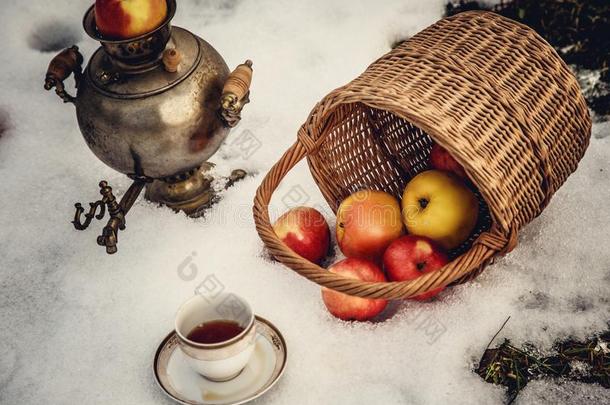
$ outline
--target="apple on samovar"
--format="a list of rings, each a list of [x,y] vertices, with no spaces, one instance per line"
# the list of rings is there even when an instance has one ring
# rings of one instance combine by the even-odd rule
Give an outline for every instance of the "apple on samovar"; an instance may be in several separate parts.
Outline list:
[[[167,16],[167,4],[166,0],[96,0],[95,5],[95,18],[98,31],[107,38],[124,39],[134,38],[152,31],[161,25]]]

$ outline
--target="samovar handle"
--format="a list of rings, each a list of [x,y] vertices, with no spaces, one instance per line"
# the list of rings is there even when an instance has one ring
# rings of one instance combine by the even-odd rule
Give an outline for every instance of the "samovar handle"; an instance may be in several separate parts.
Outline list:
[[[237,67],[228,77],[224,85],[221,98],[220,114],[227,126],[232,127],[237,125],[241,118],[241,112],[245,104],[249,102],[249,97],[253,71],[252,66],[253,64],[251,60],[246,60],[246,62],[237,66]]]
[[[70,102],[74,103],[75,98],[66,92],[64,85],[64,81],[73,73],[77,88],[79,84],[82,76],[82,64],[84,59],[77,46],[73,46],[62,51],[50,61],[46,74],[44,88],[50,90],[55,87],[56,94],[66,102]]]

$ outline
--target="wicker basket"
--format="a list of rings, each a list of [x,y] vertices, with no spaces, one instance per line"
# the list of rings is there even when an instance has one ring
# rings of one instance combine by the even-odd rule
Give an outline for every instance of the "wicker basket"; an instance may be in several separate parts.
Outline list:
[[[375,62],[356,80],[333,91],[317,104],[298,133],[298,140],[271,169],[258,189],[254,203],[254,214],[257,230],[273,256],[289,267],[318,284],[355,296],[393,299],[414,296],[435,288],[472,279],[495,257],[509,251],[516,245],[518,230],[542,212],[552,196],[576,168],[588,145],[591,128],[589,113],[575,77],[549,44],[528,27],[489,12],[466,12],[438,22],[408,40]],[[464,168],[480,193],[483,211],[476,231],[465,245],[452,252],[454,259],[441,270],[423,275],[413,281],[377,283],[354,280],[332,273],[300,257],[279,240],[271,227],[268,206],[272,194],[282,179],[295,164],[306,156],[312,174],[329,205],[335,211],[343,198],[362,188],[382,189],[400,198],[406,183],[416,174],[427,169],[432,140],[447,149]]]

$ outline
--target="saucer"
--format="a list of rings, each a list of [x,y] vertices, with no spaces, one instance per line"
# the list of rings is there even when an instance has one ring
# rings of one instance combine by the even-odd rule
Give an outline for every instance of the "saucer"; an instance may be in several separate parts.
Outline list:
[[[253,400],[268,391],[279,379],[283,373],[287,358],[287,351],[284,339],[276,327],[263,318],[256,316],[257,337],[254,352],[249,362],[240,374],[232,380],[224,382],[215,382],[208,380],[191,369],[186,360],[186,356],[179,347],[179,339],[174,330],[161,343],[156,353],[153,366],[155,378],[162,390],[171,398],[179,403],[189,405],[237,405]]]

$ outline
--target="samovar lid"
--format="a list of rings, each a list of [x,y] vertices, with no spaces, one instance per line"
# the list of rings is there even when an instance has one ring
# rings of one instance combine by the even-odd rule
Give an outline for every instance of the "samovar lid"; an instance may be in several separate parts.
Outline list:
[[[192,73],[198,65],[202,57],[202,51],[200,41],[195,35],[184,29],[177,27],[172,27],[171,37],[167,45],[167,49],[175,49],[180,52],[181,58],[178,71],[169,73],[159,61],[138,70],[126,69],[113,58],[101,47],[95,52],[90,61],[87,71],[87,77],[98,91],[111,97],[128,99],[144,97],[160,93],[178,84]]]

